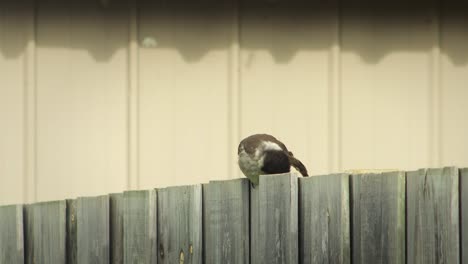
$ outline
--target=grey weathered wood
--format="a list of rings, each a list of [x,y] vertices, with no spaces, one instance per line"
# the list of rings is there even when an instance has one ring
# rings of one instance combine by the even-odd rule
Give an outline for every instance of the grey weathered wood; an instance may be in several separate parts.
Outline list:
[[[129,264],[136,263],[157,264],[157,223],[156,190],[149,190],[147,191],[130,191],[124,193],[125,206],[124,213],[124,224],[125,228],[124,233],[124,262]]]
[[[77,211],[78,220],[77,223],[77,236],[78,240],[77,253],[77,259],[79,264],[108,264],[110,259],[109,240],[109,195],[104,196],[94,197],[86,197],[78,198]]]
[[[405,178],[403,172],[391,172],[380,174],[364,174],[352,176],[352,191],[351,196],[352,202],[352,206],[351,210],[352,214],[352,253],[353,263],[405,263]]]
[[[24,247],[23,224],[23,205],[10,205],[8,206],[1,206],[0,209],[0,263],[23,264],[24,262]]]
[[[461,263],[468,263],[468,168],[460,169],[460,183],[461,189],[460,187],[461,215],[461,227],[460,225],[461,231]]]
[[[110,204],[110,263],[115,264],[122,264],[123,262],[124,242],[123,238],[124,234],[124,222],[123,218],[124,212],[124,199],[122,193],[109,194]]]
[[[52,202],[46,202],[33,204],[25,206],[24,214],[25,220],[25,243],[26,247],[25,254],[25,262],[33,264],[38,263],[66,263],[66,201],[56,201]]]
[[[331,264],[350,263],[350,222],[349,199],[349,175],[344,174],[331,175],[299,178],[299,253],[300,263],[329,263]]]
[[[158,222],[158,264],[168,263],[170,264],[177,263],[202,263],[202,185],[171,187],[158,190],[158,216],[157,214]]]
[[[408,263],[420,264],[443,263],[459,263],[460,258],[459,245],[459,184],[458,170],[452,167],[450,168],[422,170],[407,173],[407,246]]]
[[[238,263],[249,263],[249,182],[246,178],[227,181],[213,181],[203,186],[203,202],[204,218],[203,222],[204,250],[204,263],[210,264],[225,263],[229,263],[233,264]]]
[[[260,176],[260,181],[257,187],[251,189],[251,264],[264,263],[287,263],[291,264],[298,263],[298,198],[297,177],[295,173],[290,174],[267,175]]]
[[[66,228],[67,232],[66,241],[66,254],[67,264],[77,264],[77,201],[74,199],[70,199],[66,201]]]

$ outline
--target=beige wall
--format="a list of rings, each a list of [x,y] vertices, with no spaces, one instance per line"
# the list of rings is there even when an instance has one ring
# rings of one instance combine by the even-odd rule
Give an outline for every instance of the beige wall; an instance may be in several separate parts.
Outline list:
[[[156,1],[139,1],[117,0],[103,1],[53,0],[43,1],[24,0],[20,1],[0,1],[0,204],[38,201],[115,192],[131,189],[198,183],[210,180],[241,177],[236,162],[237,143],[242,137],[259,132],[272,133],[285,142],[308,167],[313,175],[352,169],[412,169],[447,165],[468,166],[468,48],[467,9],[445,1],[442,7],[426,1],[350,1],[339,7],[336,0],[315,1],[307,5],[301,0],[260,1],[204,0],[188,5],[186,0]]]

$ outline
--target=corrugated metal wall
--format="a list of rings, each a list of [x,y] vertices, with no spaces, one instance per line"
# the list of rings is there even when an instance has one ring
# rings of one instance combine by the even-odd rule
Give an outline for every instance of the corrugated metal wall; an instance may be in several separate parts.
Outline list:
[[[285,142],[308,167],[313,175],[358,168],[392,168],[403,169],[447,165],[468,166],[468,38],[466,2],[408,1],[399,0],[386,2],[325,0],[321,1],[291,0],[263,1],[167,0],[149,1],[101,0],[0,1],[0,203],[28,202],[122,191],[128,189],[198,183],[210,180],[241,177],[236,163],[237,145],[240,138],[256,132],[272,133]]]

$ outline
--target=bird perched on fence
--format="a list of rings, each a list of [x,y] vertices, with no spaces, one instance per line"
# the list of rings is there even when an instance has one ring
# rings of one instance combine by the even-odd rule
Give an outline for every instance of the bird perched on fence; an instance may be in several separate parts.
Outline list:
[[[291,166],[300,172],[302,176],[309,176],[306,167],[297,159],[293,155],[293,153],[288,150],[284,144],[271,135],[265,134],[255,134],[243,139],[238,146],[238,163],[241,170],[246,177],[250,180],[253,187],[257,186],[259,183],[259,175],[285,173],[290,172]]]

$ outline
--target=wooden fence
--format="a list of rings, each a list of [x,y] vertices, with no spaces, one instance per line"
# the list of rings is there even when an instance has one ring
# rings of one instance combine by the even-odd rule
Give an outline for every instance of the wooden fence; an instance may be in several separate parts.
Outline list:
[[[70,200],[0,207],[0,263],[46,263],[231,263],[325,263],[468,263],[468,183],[468,169],[448,168],[439,169],[424,169],[412,172],[391,172],[379,174],[360,174],[356,175],[338,174],[297,179],[295,174],[273,175],[260,177],[260,186],[253,190],[246,179],[212,182],[208,184],[141,191],[133,191],[96,197],[86,197]]]

